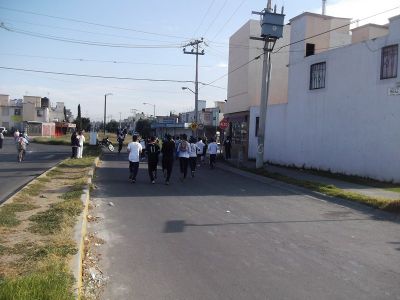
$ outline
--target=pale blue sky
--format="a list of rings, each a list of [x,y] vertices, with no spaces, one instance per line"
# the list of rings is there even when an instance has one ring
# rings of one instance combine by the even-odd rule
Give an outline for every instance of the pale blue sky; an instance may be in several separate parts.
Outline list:
[[[111,1],[78,0],[63,1],[0,0],[0,21],[7,27],[19,31],[28,32],[28,35],[0,29],[0,66],[58,72],[123,77],[183,80],[194,80],[195,55],[183,55],[181,45],[193,38],[204,37],[208,45],[204,47],[206,55],[200,57],[199,81],[209,82],[227,73],[228,51],[228,39],[233,33],[252,17],[251,10],[262,10],[266,4],[266,0],[206,0],[202,1],[182,0],[159,1],[154,0],[142,1],[117,0]],[[107,114],[118,120],[120,111],[123,118],[129,115],[131,109],[152,113],[153,107],[141,104],[147,102],[155,104],[157,115],[167,114],[171,111],[179,112],[188,110],[194,107],[194,95],[188,91],[182,91],[181,87],[187,85],[194,90],[194,84],[170,83],[87,78],[15,71],[0,69],[0,94],[8,94],[13,98],[21,98],[25,95],[48,96],[52,102],[61,101],[76,114],[76,105],[81,104],[83,114],[95,120],[101,120],[103,116],[104,93],[109,93]],[[280,7],[284,4],[286,16],[285,21],[305,11],[320,12],[322,0],[286,1],[272,1]],[[35,37],[32,34],[100,43],[157,46],[150,49],[93,46]],[[226,99],[226,90],[209,87],[200,89],[199,99],[207,100],[209,107],[214,101]],[[334,10],[342,17],[354,17],[354,12],[345,12],[340,4],[356,3],[360,0],[327,0]],[[60,18],[72,19],[124,28],[129,30],[115,29],[76,22]],[[226,88],[227,76],[213,84]],[[381,9],[392,8],[397,1],[387,0],[388,6]],[[147,32],[152,34],[139,33],[134,30]],[[21,10],[32,13],[23,13],[14,10]],[[396,14],[395,12],[385,16],[386,18]],[[173,48],[158,48],[161,45]]]

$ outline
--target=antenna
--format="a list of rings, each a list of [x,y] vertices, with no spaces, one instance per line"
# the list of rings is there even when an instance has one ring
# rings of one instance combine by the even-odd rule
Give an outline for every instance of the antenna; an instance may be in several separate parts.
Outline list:
[[[326,0],[322,0],[322,15],[326,15]]]

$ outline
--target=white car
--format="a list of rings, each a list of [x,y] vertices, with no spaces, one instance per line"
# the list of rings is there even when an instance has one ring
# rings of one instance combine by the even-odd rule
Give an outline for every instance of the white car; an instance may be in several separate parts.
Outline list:
[[[0,132],[4,134],[8,132],[7,131],[5,127],[0,127]]]

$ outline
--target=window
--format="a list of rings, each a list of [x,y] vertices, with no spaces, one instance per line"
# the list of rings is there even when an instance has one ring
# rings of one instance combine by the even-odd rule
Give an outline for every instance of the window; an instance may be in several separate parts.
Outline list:
[[[14,115],[17,115],[15,116],[19,115],[17,116],[21,115],[21,109],[15,109],[14,111]]]
[[[0,108],[2,112],[2,114],[0,115],[4,116],[8,116],[9,114],[9,108],[7,107],[4,107]]]
[[[311,65],[310,70],[310,90],[317,89],[325,88],[326,65],[326,62],[321,62],[323,63],[319,63]]]
[[[37,117],[42,117],[43,115],[43,111],[41,110],[37,110]]]
[[[306,44],[306,57],[309,56],[314,55],[315,53],[315,44],[307,43]]]
[[[382,48],[381,61],[381,74],[380,78],[382,79],[395,78],[397,77],[398,59],[398,45],[393,45]]]

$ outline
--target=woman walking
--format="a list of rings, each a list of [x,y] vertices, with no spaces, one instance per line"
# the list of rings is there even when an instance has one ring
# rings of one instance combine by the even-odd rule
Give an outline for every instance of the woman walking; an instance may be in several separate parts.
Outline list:
[[[189,164],[191,171],[191,176],[194,177],[195,175],[196,168],[197,154],[198,149],[196,143],[196,139],[193,137],[191,137],[189,141],[190,143],[189,163]]]
[[[78,138],[79,143],[79,147],[77,149],[77,158],[82,158],[83,152],[83,147],[85,140],[85,138],[81,130],[78,133],[77,140]]]
[[[182,134],[180,142],[178,146],[178,154],[180,166],[181,177],[181,181],[182,181],[186,178],[187,174],[188,164],[189,160],[190,146],[187,140],[187,136],[186,134]]]
[[[71,143],[72,151],[71,158],[73,159],[77,158],[77,149],[79,146],[79,140],[78,140],[76,132],[74,131],[71,136]]]

